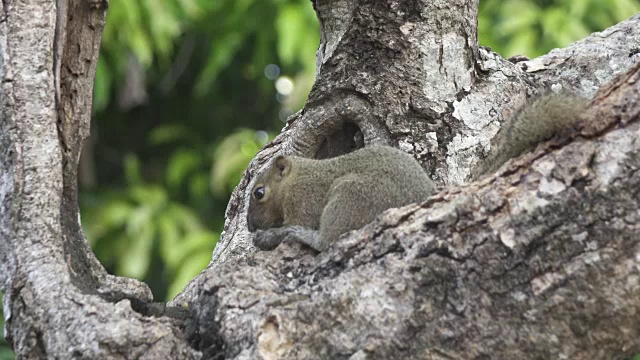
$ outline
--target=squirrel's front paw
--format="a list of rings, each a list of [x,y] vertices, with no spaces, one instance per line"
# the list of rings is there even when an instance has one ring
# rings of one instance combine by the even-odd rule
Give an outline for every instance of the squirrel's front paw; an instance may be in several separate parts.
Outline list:
[[[254,235],[253,242],[254,246],[255,246],[261,250],[268,251],[274,250],[278,245],[282,242],[283,238],[280,233],[275,231],[269,230],[257,230]]]

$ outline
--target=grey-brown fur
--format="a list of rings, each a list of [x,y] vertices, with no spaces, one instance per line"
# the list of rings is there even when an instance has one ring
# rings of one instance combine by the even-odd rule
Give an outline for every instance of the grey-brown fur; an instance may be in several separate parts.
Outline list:
[[[565,94],[549,94],[537,98],[523,107],[507,120],[500,130],[492,140],[489,154],[474,171],[476,177],[495,171],[508,160],[516,157],[533,148],[538,144],[555,136],[567,136],[580,124],[581,114],[587,109],[587,100],[576,96]]]
[[[363,148],[342,156],[323,160],[317,160],[291,156],[280,156],[274,159],[269,167],[259,176],[252,190],[247,219],[249,229],[256,232],[253,244],[264,250],[272,249],[285,239],[299,241],[321,251],[347,231],[357,229],[370,222],[384,210],[425,200],[434,191],[434,184],[416,160],[410,155],[392,147],[375,145]],[[255,190],[262,186],[266,192],[262,202],[256,199]]]
[[[346,155],[326,160],[318,160],[289,156],[280,156],[273,160],[269,168],[260,175],[253,188],[247,217],[249,229],[256,232],[253,243],[259,248],[265,250],[275,249],[283,240],[300,241],[318,250],[323,250],[343,233],[361,227],[371,221],[382,211],[426,199],[434,190],[433,183],[413,157],[395,148],[384,146],[371,146]],[[587,100],[568,94],[551,94],[536,98],[509,118],[493,139],[489,154],[476,168],[473,174],[477,177],[495,171],[504,163],[554,136],[566,136],[579,126],[582,113],[587,107]],[[267,191],[265,201],[259,203],[253,192],[262,185]]]

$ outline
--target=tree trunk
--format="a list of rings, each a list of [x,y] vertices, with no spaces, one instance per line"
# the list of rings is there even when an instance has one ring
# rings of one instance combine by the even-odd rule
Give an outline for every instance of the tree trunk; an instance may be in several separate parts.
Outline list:
[[[640,244],[638,237],[640,218],[640,123],[639,17],[533,61],[510,62],[477,45],[477,1],[436,2],[361,0],[314,1],[322,32],[316,83],[303,110],[291,118],[284,132],[255,158],[230,201],[224,235],[211,264],[173,303],[191,302],[186,335],[181,315],[153,307],[149,289],[138,281],[108,275],[92,254],[80,228],[77,205],[77,163],[82,142],[88,134],[93,79],[107,2],[103,0],[6,0],[0,3],[1,108],[0,135],[0,277],[4,298],[7,337],[20,357],[29,358],[208,358],[435,358],[625,358],[640,350]],[[297,245],[284,245],[273,252],[253,253],[245,221],[245,193],[253,176],[277,153],[294,153],[317,158],[332,157],[371,143],[389,143],[413,154],[445,190],[422,203],[388,211],[371,224],[342,238],[326,252],[317,255]],[[498,174],[462,187],[502,120],[534,93],[563,86],[589,96],[617,74],[622,74],[595,97],[579,140],[557,150],[549,143],[507,165]]]
[[[176,320],[145,316],[133,310],[131,299],[134,305],[151,300],[151,292],[146,285],[132,279],[114,277],[108,274],[96,259],[82,233],[77,204],[77,166],[82,143],[89,133],[93,84],[107,4],[107,0],[5,0],[0,5],[3,20],[0,24],[1,87],[0,154],[0,281],[4,295],[4,313],[6,321],[6,335],[19,358],[168,358],[193,358],[198,356],[182,338]]]
[[[477,2],[447,2],[318,0],[313,3],[322,26],[316,83],[303,110],[291,117],[282,133],[255,157],[229,203],[224,234],[214,253],[211,265],[173,303],[191,301],[193,314],[188,336],[206,358],[347,358],[351,359],[426,358],[439,359],[462,358],[626,358],[640,351],[640,196],[638,124],[640,89],[639,74],[640,15],[533,61],[520,57],[507,60],[477,44]],[[444,190],[420,205],[390,210],[362,230],[350,233],[325,253],[315,255],[297,245],[283,245],[272,253],[255,253],[246,226],[246,201],[252,178],[277,154],[295,154],[323,159],[350,151],[362,145],[385,142],[413,154]],[[510,163],[497,175],[464,186],[504,119],[538,93],[566,90],[591,98],[608,81],[592,102],[578,140],[565,147],[550,143]]]
[[[250,181],[273,156],[281,153],[320,158],[335,156],[361,146],[352,138],[360,131],[365,144],[378,143],[390,144],[413,154],[441,187],[463,184],[470,179],[471,170],[480,159],[505,118],[536,94],[565,89],[590,98],[599,87],[640,60],[639,15],[609,29],[530,61],[525,58],[503,59],[497,54],[477,45],[477,1],[453,1],[444,5],[438,2],[406,1],[341,0],[337,1],[316,1],[315,6],[321,26],[321,42],[317,60],[317,79],[304,108],[290,118],[283,132],[260,152],[252,162],[230,200],[223,235],[213,254],[212,265],[242,257],[254,251],[246,224],[246,199]]]
[[[499,174],[462,187],[451,187],[418,205],[389,210],[372,223],[340,239],[334,246],[319,255],[297,244],[283,244],[273,252],[259,252],[242,261],[227,262],[205,272],[193,286],[192,307],[194,321],[187,334],[207,358],[244,359],[489,359],[628,359],[640,350],[640,136],[640,63],[601,91],[593,102],[589,124],[580,132],[583,138],[555,151],[550,143],[510,163]]]

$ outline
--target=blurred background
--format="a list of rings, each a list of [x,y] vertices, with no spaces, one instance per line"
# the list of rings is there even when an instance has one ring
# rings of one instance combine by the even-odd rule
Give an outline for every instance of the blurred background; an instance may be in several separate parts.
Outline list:
[[[95,84],[92,135],[85,148],[80,162],[79,175],[82,226],[98,258],[111,273],[140,279],[149,284],[157,301],[170,300],[192,278],[207,265],[219,237],[229,196],[254,154],[282,128],[287,117],[301,108],[314,81],[315,54],[319,41],[318,23],[309,0],[110,0]],[[480,43],[507,57],[522,54],[532,58],[606,28],[640,12],[640,0],[481,0],[479,26]],[[0,342],[0,359],[13,359],[12,353],[6,342]]]

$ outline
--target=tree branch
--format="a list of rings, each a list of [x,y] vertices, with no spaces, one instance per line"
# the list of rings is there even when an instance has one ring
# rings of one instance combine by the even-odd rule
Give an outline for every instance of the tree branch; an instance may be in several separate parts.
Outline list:
[[[389,210],[368,226],[342,237],[335,246],[317,256],[299,245],[283,244],[273,252],[259,252],[240,262],[227,262],[214,271],[206,271],[196,284],[197,294],[192,308],[194,322],[189,334],[192,342],[206,357],[284,359],[342,358],[359,359],[420,358],[437,359],[498,358],[590,358],[625,359],[640,351],[640,266],[640,114],[640,62],[597,94],[579,139],[557,150],[551,142],[506,165],[498,174],[467,186],[450,188],[420,204]]]
[[[142,304],[152,298],[149,288],[137,280],[109,276],[95,257],[81,231],[77,201],[77,166],[82,142],[89,134],[93,85],[107,2],[91,0],[29,0],[0,3],[4,21],[0,22],[1,90],[0,155],[0,282],[4,296],[5,332],[19,358],[172,358],[179,359],[196,358],[200,355],[191,349],[181,336],[182,322],[174,318],[157,318],[141,313],[145,308]]]
[[[444,6],[407,0],[402,2],[363,0],[359,1],[328,2],[316,1],[316,8],[322,31],[317,79],[308,101],[302,111],[292,116],[283,132],[254,158],[230,199],[223,234],[213,254],[212,267],[231,259],[241,258],[254,251],[246,225],[246,193],[253,178],[273,156],[282,153],[294,153],[309,157],[323,158],[351,151],[358,143],[353,141],[354,130],[360,131],[365,144],[380,142],[394,145],[414,155],[437,183],[443,186],[463,184],[470,179],[471,169],[482,157],[504,119],[527,102],[529,96],[562,88],[590,97],[602,85],[637,62],[640,56],[634,49],[640,41],[640,15],[573,44],[531,61],[513,63],[484,48],[478,49],[476,32],[477,20],[477,2],[454,4]],[[178,303],[190,297],[186,295],[177,297]],[[190,284],[184,292],[193,290]]]

